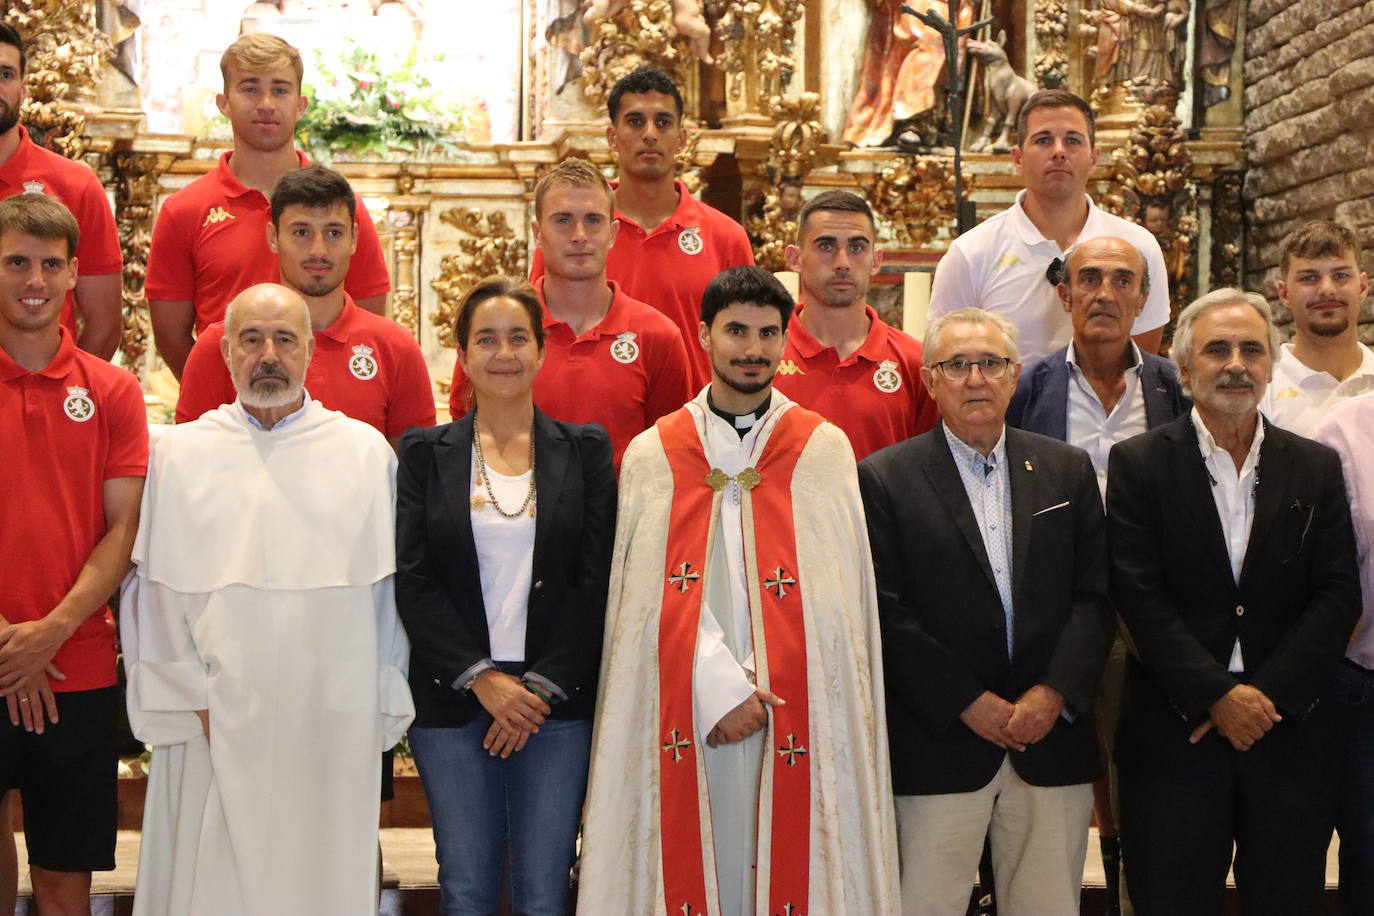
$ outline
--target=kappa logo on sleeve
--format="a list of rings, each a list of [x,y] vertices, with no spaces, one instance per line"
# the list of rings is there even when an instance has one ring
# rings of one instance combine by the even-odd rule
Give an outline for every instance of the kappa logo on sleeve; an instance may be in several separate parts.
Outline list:
[[[207,214],[202,226],[202,228],[225,221],[232,220],[236,218],[222,207],[213,207]]]
[[[779,362],[777,374],[787,376],[805,374],[804,370],[799,367],[795,361],[788,359],[784,359]]]
[[[1006,252],[998,261],[993,268],[997,270],[1025,263],[1019,256],[1012,252]]]

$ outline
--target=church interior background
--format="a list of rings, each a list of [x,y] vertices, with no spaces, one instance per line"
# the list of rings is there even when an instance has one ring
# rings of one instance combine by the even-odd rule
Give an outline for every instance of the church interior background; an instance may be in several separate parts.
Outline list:
[[[876,207],[885,262],[872,297],[881,314],[919,336],[930,273],[957,228],[953,138],[961,134],[962,190],[979,220],[1008,206],[1019,187],[995,116],[1000,99],[1028,87],[1065,87],[1093,100],[1103,153],[1090,190],[1103,206],[1147,226],[1162,241],[1175,308],[1211,288],[1239,284],[1272,296],[1277,240],[1304,219],[1325,215],[1349,223],[1369,246],[1374,237],[1374,5],[1360,0],[1162,0],[1153,6],[1127,0],[915,0],[959,27],[990,20],[964,38],[957,53],[968,96],[960,113],[950,103],[950,79],[937,33],[887,0],[483,0],[482,4],[407,0],[9,0],[3,16],[31,42],[25,121],[47,146],[91,164],[110,191],[125,254],[123,362],[144,377],[152,402],[174,402],[174,382],[155,360],[142,286],[152,222],[163,198],[211,168],[230,138],[214,107],[222,48],[242,31],[272,31],[302,49],[312,106],[298,136],[304,149],[340,169],[363,195],[381,235],[393,277],[388,313],[419,337],[442,401],[453,360],[449,323],[463,291],[483,274],[527,272],[533,184],[550,163],[575,154],[612,169],[604,137],[606,95],[614,80],[643,61],[662,67],[684,86],[691,138],[678,163],[688,188],[747,226],[759,263],[778,270],[802,199],[828,187],[857,189]]]

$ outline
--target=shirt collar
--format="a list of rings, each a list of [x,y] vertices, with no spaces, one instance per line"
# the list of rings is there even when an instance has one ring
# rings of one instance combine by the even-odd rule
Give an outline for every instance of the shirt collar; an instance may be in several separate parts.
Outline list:
[[[977,470],[981,473],[985,465],[996,467],[1005,466],[1006,460],[1005,446],[1006,424],[1004,423],[998,441],[986,459],[980,452],[962,440],[941,420],[941,425],[952,454],[957,464],[961,464]]]
[[[315,336],[323,336],[341,344],[346,343],[355,320],[357,308],[351,297],[345,291],[343,306],[339,314],[333,322],[326,328],[315,331]]]
[[[866,337],[859,348],[842,364],[846,364],[859,357],[874,363],[880,362],[888,356],[886,348],[888,337],[888,326],[882,322],[876,311],[866,303],[864,308],[869,327]],[[792,315],[788,325],[788,335],[789,343],[803,359],[813,358],[825,350],[833,350],[836,348],[823,345],[818,341],[801,320],[801,315],[806,307],[799,304]]]
[[[246,421],[250,426],[257,430],[270,433],[274,433],[282,429],[291,423],[301,418],[312,406],[312,400],[308,391],[303,389],[304,399],[301,407],[295,411],[279,420],[270,430],[265,429],[259,421],[243,405],[241,399],[236,398],[232,405]]]
[[[1214,437],[1204,423],[1196,405],[1191,408],[1190,417],[1197,436],[1199,448],[1204,461],[1219,452],[1230,462],[1230,455],[1218,445]],[[1245,460],[1242,465],[1241,474],[1245,473],[1257,463],[1265,433],[1265,422],[1262,415],[1257,415],[1256,430]]]
[[[679,196],[679,202],[674,211],[664,223],[651,232],[658,232],[700,226],[702,221],[697,217],[699,204],[688,192],[682,181],[675,181],[674,186]],[[638,226],[637,222],[626,216],[617,208],[614,214],[616,220]],[[619,187],[619,180],[610,182],[613,190]]]
[[[630,330],[629,322],[630,312],[627,296],[616,281],[607,280],[607,284],[612,292],[612,300],[607,312],[597,324],[583,335],[617,336]],[[544,308],[542,322],[545,329],[567,324],[552,316],[545,299],[544,290],[545,275],[542,275],[533,282],[541,304]]]
[[[76,353],[75,343],[68,329],[63,326],[60,330],[60,340],[58,348],[52,359],[41,369],[31,372],[16,362],[4,351],[0,348],[0,381],[12,381],[27,375],[41,376],[59,381],[63,380],[70,374]]]
[[[224,152],[220,157],[218,166],[219,174],[219,183],[223,186],[228,197],[238,197],[255,193],[265,197],[256,189],[248,187],[241,182],[229,166],[233,151]],[[311,164],[309,159],[301,150],[296,150],[299,166],[304,167]]]
[[[1127,372],[1134,372],[1138,378],[1143,370],[1143,358],[1137,345],[1133,340],[1129,340],[1129,351],[1132,361],[1127,368]],[[1078,373],[1082,371],[1077,362],[1074,342],[1071,340],[1067,348],[1066,361],[1072,372]]]
[[[1008,210],[1008,219],[1017,234],[1026,245],[1031,247],[1043,244],[1051,244],[1058,250],[1058,245],[1045,237],[1030,219],[1024,208],[1024,202],[1027,192],[1023,189],[1017,193],[1014,205]],[[1088,207],[1087,217],[1079,234],[1079,239],[1095,237],[1094,225],[1100,211],[1089,195],[1083,194]]]
[[[1317,376],[1326,376],[1334,381],[1334,377],[1323,370],[1315,370],[1303,363],[1293,355],[1293,345],[1290,341],[1280,345],[1281,357],[1276,363],[1276,368],[1281,365],[1284,373],[1296,384],[1301,385]],[[1346,381],[1361,376],[1374,376],[1374,350],[1361,343],[1357,343],[1361,351],[1361,362],[1359,367]]]

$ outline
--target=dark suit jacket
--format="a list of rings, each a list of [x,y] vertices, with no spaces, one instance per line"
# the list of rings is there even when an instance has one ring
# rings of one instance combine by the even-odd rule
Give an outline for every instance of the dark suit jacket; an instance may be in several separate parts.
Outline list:
[[[491,653],[477,556],[470,519],[471,455],[474,419],[472,413],[447,425],[407,430],[399,445],[396,604],[412,646],[409,678],[417,713],[417,727],[456,727],[469,723],[482,708],[476,698],[451,686],[461,674]],[[615,514],[616,487],[609,436],[599,424],[576,425],[552,420],[535,409],[536,528],[526,634],[526,668],[550,680],[567,694],[568,700],[554,705],[555,718],[589,718],[593,710],[601,650]]]
[[[1067,441],[1068,402],[1070,378],[1066,346],[1038,363],[1021,377],[1007,411],[1006,422],[1013,427]],[[1168,360],[1142,351],[1141,381],[1148,429],[1154,429],[1188,412],[1192,403],[1183,395],[1174,364]]]
[[[1286,746],[1303,753],[1295,724],[1314,716],[1361,611],[1355,544],[1339,457],[1332,449],[1267,423],[1260,454],[1253,526],[1238,584],[1235,580],[1191,415],[1116,445],[1110,455],[1107,496],[1112,595],[1140,656],[1130,666],[1117,743],[1118,757],[1186,752],[1190,729],[1207,717],[1209,707],[1239,681],[1251,682],[1273,701],[1285,718],[1255,748]],[[1226,670],[1238,636],[1246,669],[1240,676]]]
[[[1097,776],[1098,758],[1091,707],[1111,637],[1102,505],[1093,468],[1085,452],[1048,438],[1007,428],[1006,441],[1013,516],[1013,598],[1014,652],[1007,658],[1004,613],[977,523],[941,425],[929,432],[881,450],[859,464],[859,479],[866,510],[877,581],[888,696],[887,708],[894,791],[900,795],[974,791],[988,784],[1007,752],[969,730],[958,717],[985,689],[1013,702],[1032,685],[1047,684],[1063,694],[1073,722],[1060,718],[1042,741],[1010,756],[1019,775],[1032,785],[1053,786],[1089,782]]]

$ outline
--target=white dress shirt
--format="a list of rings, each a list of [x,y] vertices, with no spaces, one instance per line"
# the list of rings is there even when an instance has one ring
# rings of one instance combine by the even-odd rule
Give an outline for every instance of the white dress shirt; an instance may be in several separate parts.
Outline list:
[[[1212,493],[1235,579],[1238,583],[1245,557],[1254,517],[1255,496],[1258,484],[1260,451],[1264,436],[1263,417],[1257,418],[1256,430],[1246,457],[1238,472],[1229,452],[1219,446],[1194,406],[1191,415],[1205,468],[1212,485]],[[1244,672],[1244,665],[1240,641],[1237,637],[1227,670],[1233,673]]]
[[[1066,358],[1070,377],[1067,408],[1067,442],[1088,452],[1095,471],[1100,491],[1105,503],[1109,452],[1116,443],[1148,431],[1148,425],[1141,375],[1143,368],[1143,359],[1135,342],[1130,342],[1130,352],[1134,362],[1125,372],[1125,390],[1109,414],[1095,390],[1077,364],[1074,344],[1070,342]]]
[[[1362,593],[1362,617],[1347,648],[1346,657],[1366,670],[1374,670],[1374,394],[1336,403],[1312,431],[1312,438],[1334,448],[1340,455],[1358,550]]]

